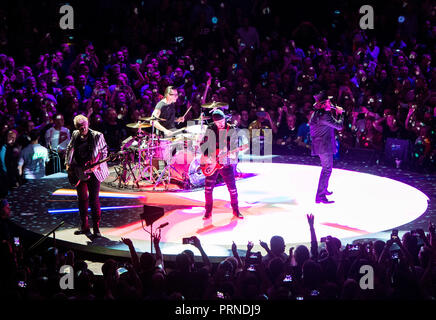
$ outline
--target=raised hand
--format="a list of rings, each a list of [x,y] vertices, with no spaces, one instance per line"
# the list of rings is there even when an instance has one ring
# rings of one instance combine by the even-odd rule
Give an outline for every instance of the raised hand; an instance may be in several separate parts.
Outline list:
[[[196,248],[200,248],[201,247],[201,243],[199,239],[197,238],[199,237],[193,236],[192,238],[194,242],[193,244]]]
[[[233,254],[237,253],[237,246],[233,240],[232,245],[231,249],[232,247],[232,252]]]
[[[155,232],[153,236],[153,241],[155,245],[155,246],[159,245],[161,237],[161,230],[160,230],[156,232]]]
[[[259,240],[259,243],[262,248],[264,248],[268,253],[269,248],[267,243],[263,241]]]
[[[249,241],[247,245],[247,250],[250,251],[251,251],[254,246],[254,243],[250,241]]]
[[[314,215],[312,214],[308,214],[307,216],[307,220],[310,226],[313,226],[314,224]]]
[[[121,241],[125,244],[130,247],[131,246],[134,244],[132,242],[131,239],[127,238],[121,238]]]
[[[429,232],[433,234],[435,231],[435,226],[430,220],[429,222]]]

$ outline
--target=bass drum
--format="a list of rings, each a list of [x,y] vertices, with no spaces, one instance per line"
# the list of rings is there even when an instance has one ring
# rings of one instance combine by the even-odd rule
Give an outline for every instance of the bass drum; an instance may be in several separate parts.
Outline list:
[[[205,177],[200,168],[200,156],[195,154],[189,150],[183,149],[185,150],[180,150],[172,157],[171,162],[171,178],[183,182],[185,186],[193,187],[194,188],[203,187],[205,184]]]

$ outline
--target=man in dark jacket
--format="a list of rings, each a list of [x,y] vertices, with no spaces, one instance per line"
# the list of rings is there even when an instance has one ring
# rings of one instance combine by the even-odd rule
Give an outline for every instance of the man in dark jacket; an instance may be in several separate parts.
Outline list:
[[[315,109],[310,120],[310,131],[312,142],[312,156],[319,156],[322,167],[316,197],[316,203],[334,203],[325,197],[333,193],[327,190],[330,176],[332,171],[333,161],[333,156],[336,152],[336,147],[334,129],[338,130],[342,129],[343,123],[343,109],[332,105],[325,91],[321,91],[320,93],[314,96],[316,102],[314,105]],[[332,110],[336,110],[336,115],[341,115],[338,119],[333,116]]]

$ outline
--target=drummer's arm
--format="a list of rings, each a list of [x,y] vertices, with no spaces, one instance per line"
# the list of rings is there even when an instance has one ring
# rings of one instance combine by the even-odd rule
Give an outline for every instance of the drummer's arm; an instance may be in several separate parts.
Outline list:
[[[203,96],[201,102],[202,105],[205,104],[206,100],[209,87],[210,87],[212,78],[210,74],[208,74],[208,79],[206,83],[205,92],[204,90]]]
[[[155,128],[162,132],[166,135],[171,135],[171,131],[162,126],[159,122],[160,121],[154,120],[153,123]],[[152,114],[152,116],[157,117],[159,117],[161,113],[160,110],[155,109]]]

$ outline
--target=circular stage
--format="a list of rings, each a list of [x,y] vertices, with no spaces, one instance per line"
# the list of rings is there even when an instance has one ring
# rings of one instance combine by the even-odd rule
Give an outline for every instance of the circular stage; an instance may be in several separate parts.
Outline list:
[[[64,220],[65,224],[56,232],[56,238],[66,245],[79,249],[125,256],[129,249],[120,242],[120,238],[131,238],[138,252],[150,251],[149,234],[144,230],[140,217],[144,205],[163,207],[166,214],[154,223],[154,229],[165,222],[169,223],[162,231],[161,247],[164,255],[176,255],[188,247],[198,254],[191,246],[182,244],[182,238],[195,235],[200,239],[207,254],[217,258],[230,255],[233,240],[240,250],[246,250],[247,241],[253,241],[256,245],[254,250],[260,250],[259,240],[268,242],[273,235],[281,235],[285,240],[287,247],[310,243],[310,234],[306,215],[312,213],[315,217],[315,228],[318,239],[330,235],[340,238],[344,244],[360,238],[380,238],[386,240],[392,228],[403,225],[420,217],[427,209],[429,199],[422,191],[396,180],[365,173],[340,169],[333,169],[328,190],[335,192],[328,198],[336,202],[332,204],[315,204],[315,194],[321,168],[317,166],[281,163],[272,163],[270,158],[268,162],[241,162],[237,168],[249,177],[237,181],[241,212],[244,216],[243,220],[233,218],[226,185],[217,186],[214,191],[214,206],[212,219],[202,220],[204,212],[204,191],[158,192],[116,192],[102,189],[101,196],[102,213],[101,230],[103,238],[92,241],[84,235],[73,235],[79,223],[75,189],[71,189],[64,174],[53,175],[41,180],[30,181],[12,193],[9,197],[14,214],[12,220],[21,227],[38,234],[44,234]]]

